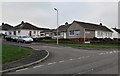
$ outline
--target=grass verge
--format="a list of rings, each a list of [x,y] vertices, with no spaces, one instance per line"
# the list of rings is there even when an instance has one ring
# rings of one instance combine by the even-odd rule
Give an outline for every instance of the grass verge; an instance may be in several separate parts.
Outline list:
[[[90,44],[80,43],[74,43],[67,41],[59,41],[59,45],[68,46],[74,47],[78,47],[91,48],[120,48],[120,45],[118,44],[104,44],[100,43],[96,44],[98,43],[94,44]],[[46,43],[49,44],[47,43],[52,44],[56,44],[56,40],[43,40],[39,42],[44,43]]]
[[[2,47],[2,57],[1,55],[2,59],[2,64],[3,64],[13,61],[20,59],[29,55],[33,52],[30,51],[33,49],[28,48],[20,47],[13,45],[7,44],[3,44]]]
[[[61,45],[74,47],[79,47],[92,48],[120,48],[120,45],[116,44],[72,44],[64,43],[66,44],[61,44]]]

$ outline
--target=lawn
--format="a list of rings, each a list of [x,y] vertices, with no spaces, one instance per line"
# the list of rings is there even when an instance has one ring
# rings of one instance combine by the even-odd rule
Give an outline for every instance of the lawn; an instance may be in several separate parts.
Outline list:
[[[13,45],[7,44],[3,44],[2,47],[2,56],[0,58],[2,57],[2,64],[13,61],[20,59],[29,55],[33,52],[30,51],[33,49],[28,48],[20,47]],[[0,50],[0,52],[1,52],[1,51]]]
[[[79,47],[92,48],[120,48],[120,45],[118,44],[106,44],[100,43],[96,44],[98,43],[94,44],[90,44],[80,43],[73,43],[69,41],[60,41],[59,39],[59,45],[68,46],[75,47]],[[45,43],[56,44],[56,40],[42,40],[39,42]]]

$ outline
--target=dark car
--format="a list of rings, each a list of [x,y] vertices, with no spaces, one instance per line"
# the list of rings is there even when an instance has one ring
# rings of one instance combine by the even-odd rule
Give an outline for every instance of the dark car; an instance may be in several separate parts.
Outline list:
[[[14,35],[9,35],[5,36],[6,41],[12,41],[16,42],[18,38],[18,36]]]

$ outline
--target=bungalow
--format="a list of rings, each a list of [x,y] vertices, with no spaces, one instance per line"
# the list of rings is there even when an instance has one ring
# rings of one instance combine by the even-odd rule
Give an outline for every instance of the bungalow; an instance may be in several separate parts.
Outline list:
[[[42,38],[43,37],[48,37],[52,38],[52,31],[54,30],[50,29],[44,29],[44,30],[40,32]]]
[[[13,35],[13,32],[12,32],[14,29],[14,27],[6,23],[2,23],[1,27],[0,25],[1,30],[0,28],[0,33],[6,35]]]
[[[105,26],[101,25],[103,24],[101,22],[100,25],[90,23],[75,21],[74,20],[67,30],[67,35],[68,33],[67,37],[68,39],[75,40],[83,41],[88,40],[95,37],[98,38],[112,38],[112,33],[113,33],[110,29]]]
[[[120,29],[114,28],[112,29],[116,32],[117,36],[116,38],[120,38]]]
[[[14,33],[14,35],[26,35],[31,36],[36,35],[40,35],[40,33],[43,29],[44,31],[44,28],[40,28],[33,25],[27,22],[23,22],[22,20],[21,24],[20,24],[16,26],[15,25],[15,30],[13,31]]]
[[[55,38],[57,37],[57,29],[58,31],[58,35],[59,39],[66,39],[67,37],[67,30],[71,24],[68,24],[66,21],[65,25],[63,25],[59,26],[56,30],[53,31],[52,37]]]

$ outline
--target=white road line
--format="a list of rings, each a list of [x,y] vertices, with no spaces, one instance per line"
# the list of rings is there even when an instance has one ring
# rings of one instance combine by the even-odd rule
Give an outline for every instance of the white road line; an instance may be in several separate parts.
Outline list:
[[[91,56],[87,56],[84,58],[89,58]]]
[[[88,70],[77,74],[84,74],[88,72],[93,71],[95,69],[90,69]]]
[[[77,58],[80,59],[81,59],[81,57]]]
[[[100,55],[106,54],[104,53],[97,53]]]
[[[83,74],[87,72],[80,72],[82,73],[77,73],[79,74]]]
[[[52,65],[54,63],[48,63],[48,65]]]
[[[109,54],[109,52],[104,53],[107,54]]]
[[[59,61],[61,63],[66,61]]]
[[[117,53],[117,51],[112,51],[115,53]]]
[[[37,65],[39,66],[35,66],[32,68],[36,68],[44,66],[45,65]]]
[[[25,69],[16,70],[16,72],[27,70],[29,68],[23,68]]]
[[[113,51],[109,52],[111,54],[114,52],[111,52]]]
[[[74,59],[70,59],[68,60],[72,60]]]

